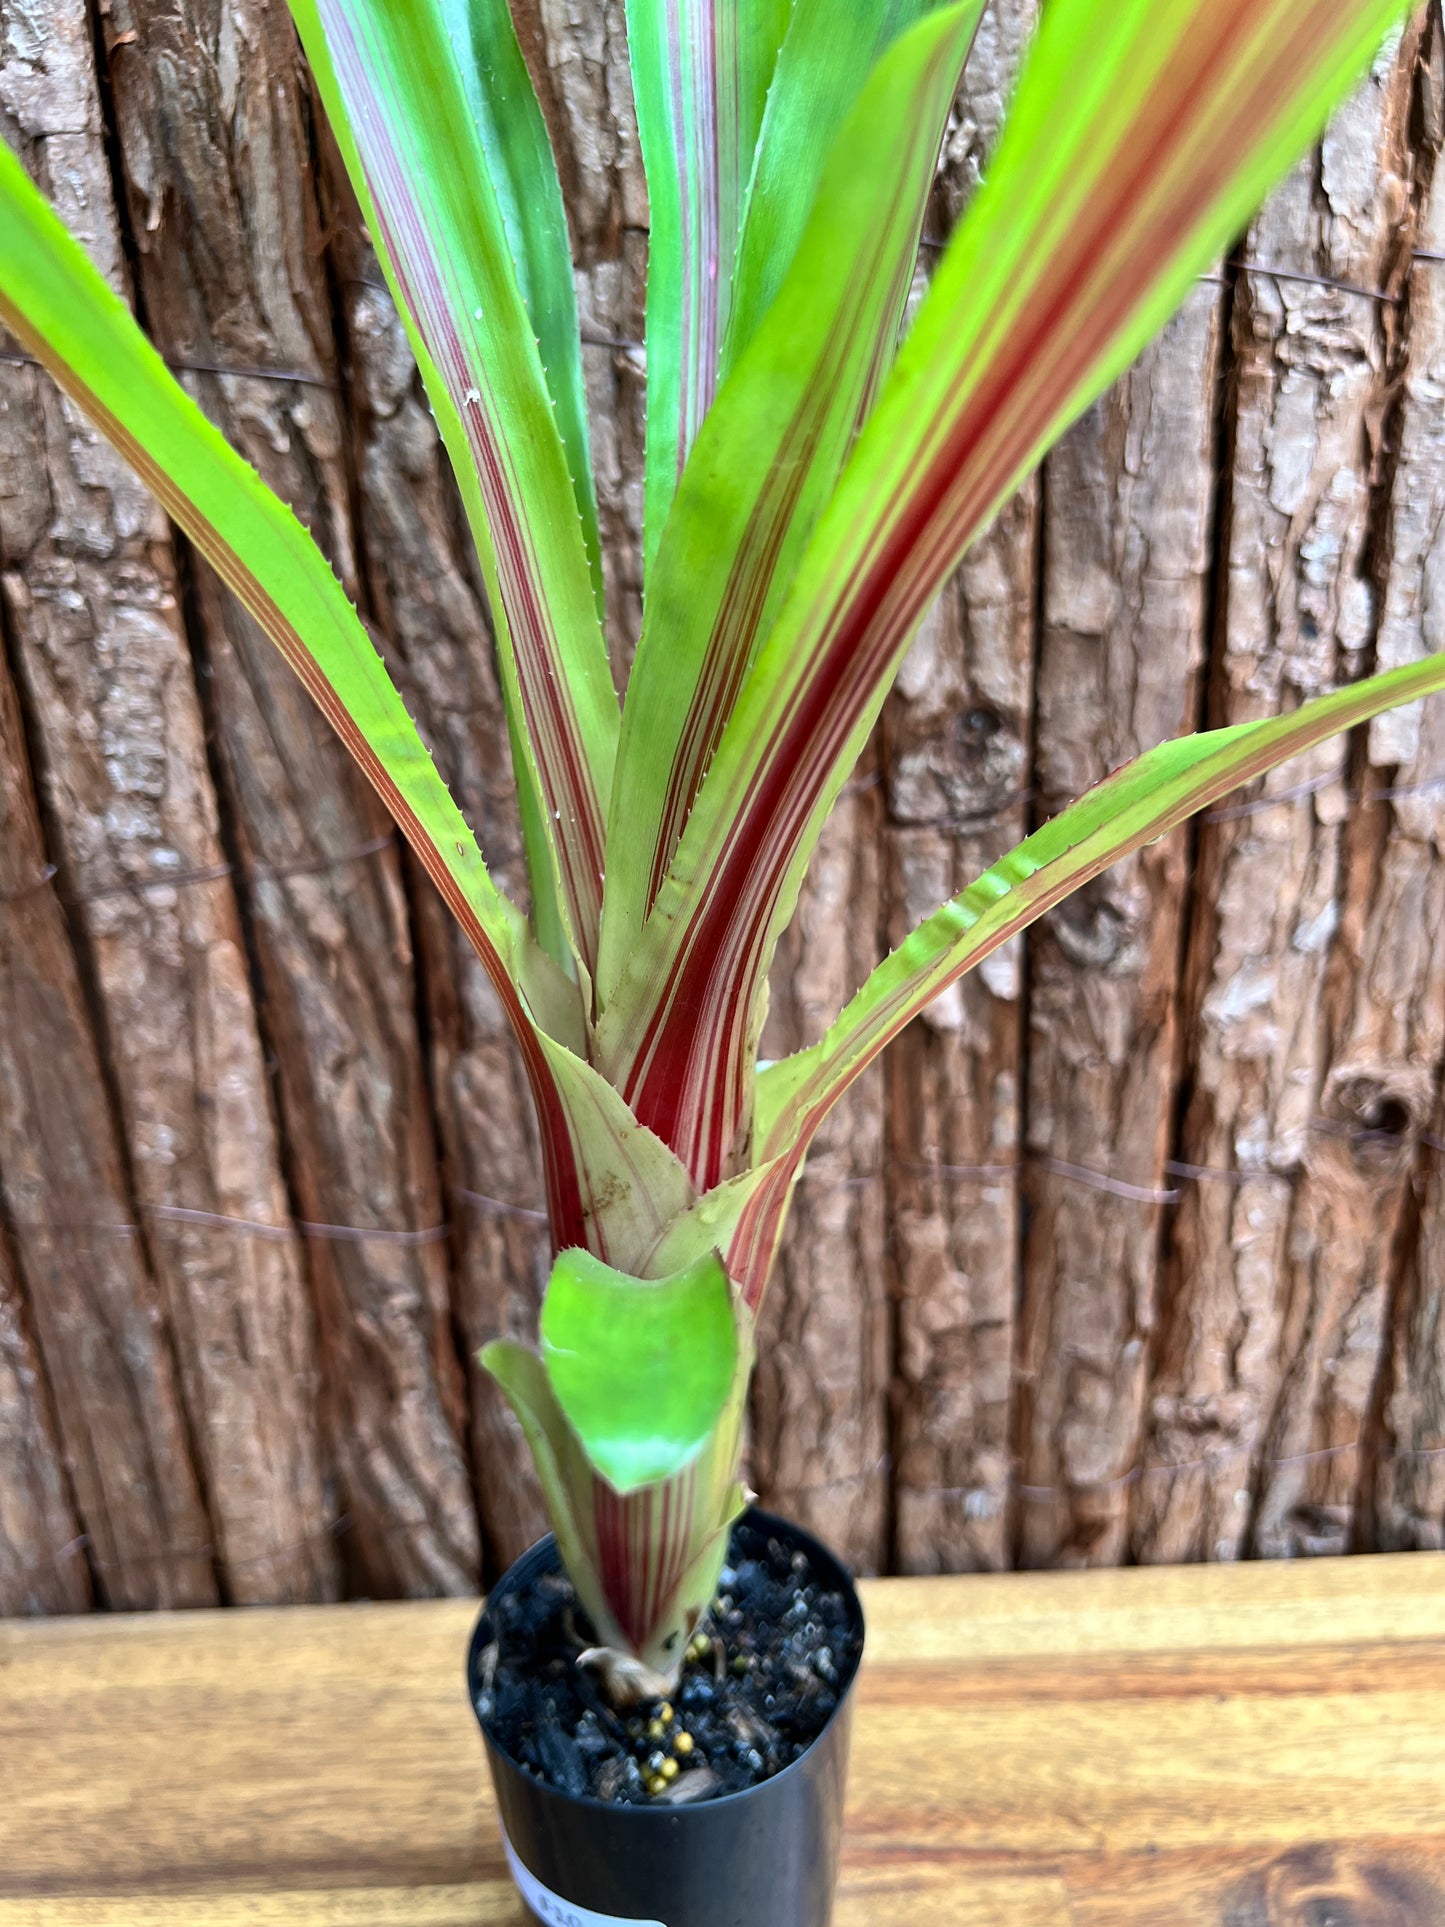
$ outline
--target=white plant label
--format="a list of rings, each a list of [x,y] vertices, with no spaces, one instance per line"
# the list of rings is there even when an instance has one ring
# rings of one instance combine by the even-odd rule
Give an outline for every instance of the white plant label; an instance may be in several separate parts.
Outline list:
[[[601,1913],[564,1900],[545,1887],[524,1865],[504,1832],[503,1840],[511,1870],[520,1893],[535,1915],[550,1927],[665,1927],[665,1923],[639,1920]]]

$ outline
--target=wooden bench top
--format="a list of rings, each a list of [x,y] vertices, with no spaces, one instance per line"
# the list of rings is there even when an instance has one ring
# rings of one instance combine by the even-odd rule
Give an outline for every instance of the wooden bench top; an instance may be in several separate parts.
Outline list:
[[[1441,1927],[1445,1920],[1445,1554],[1271,1565],[873,1582],[864,1589],[871,1634],[855,1732],[846,1857],[835,1927],[1110,1927],[1135,1920],[1165,1927]],[[454,1602],[0,1623],[0,1927],[518,1927],[461,1670],[474,1604]]]

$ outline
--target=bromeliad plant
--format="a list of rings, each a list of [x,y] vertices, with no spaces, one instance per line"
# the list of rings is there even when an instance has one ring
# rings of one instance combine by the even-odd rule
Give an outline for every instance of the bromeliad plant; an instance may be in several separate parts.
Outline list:
[[[542,1311],[540,1353],[496,1343],[484,1355],[526,1430],[564,1555],[619,1691],[668,1679],[712,1590],[742,1493],[737,1475],[756,1314],[809,1140],[851,1082],[928,1000],[1114,860],[1331,733],[1445,686],[1445,656],[1430,657],[1264,720],[1164,744],[1112,775],[935,912],[872,975],[818,1043],[782,1063],[757,1062],[767,972],[825,818],[869,732],[916,626],[988,516],[1043,452],[1129,362],[1312,138],[1405,9],[1395,0],[1048,0],[999,149],[910,326],[903,327],[930,179],[983,0],[628,0],[629,49],[650,198],[644,628],[620,707],[603,643],[601,563],[567,226],[553,156],[505,0],[290,0],[312,71],[411,339],[481,557],[501,669],[532,892],[531,918],[499,892],[363,626],[309,535],[209,426],[7,152],[0,161],[0,316],[134,465],[278,646],[379,790],[482,959],[515,1031],[539,1114],[556,1265]]]

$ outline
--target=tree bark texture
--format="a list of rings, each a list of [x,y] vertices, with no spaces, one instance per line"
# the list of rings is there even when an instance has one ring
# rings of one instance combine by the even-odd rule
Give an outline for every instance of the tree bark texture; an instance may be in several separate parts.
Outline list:
[[[0,1246],[0,1448],[7,1475],[0,1485],[0,1614],[8,1616],[77,1612],[88,1608],[92,1597],[84,1546],[55,1426],[49,1389],[31,1330],[17,1268],[7,1243]]]
[[[1184,985],[1188,1091],[1178,1159],[1189,1173],[1166,1262],[1173,1311],[1157,1351],[1147,1471],[1138,1486],[1134,1528],[1139,1556],[1157,1560],[1345,1546],[1369,1397],[1383,1338],[1384,1306],[1403,1152],[1358,1159],[1349,1134],[1356,1125],[1395,1128],[1429,1103],[1426,1092],[1391,1099],[1410,1041],[1384,1035],[1398,1013],[1377,1007],[1364,948],[1381,946],[1408,970],[1368,904],[1381,877],[1367,845],[1384,827],[1351,802],[1352,745],[1338,740],[1276,773],[1259,796],[1215,810],[1199,832],[1192,935]],[[1376,635],[1375,534],[1398,321],[1387,291],[1411,228],[1410,108],[1417,82],[1414,39],[1384,51],[1368,81],[1256,221],[1235,275],[1232,441],[1210,721],[1270,714],[1363,671]]]
[[[1138,1452],[1157,1294],[1177,1066],[1180,942],[1188,864],[1188,834],[1182,830],[1120,863],[1041,922],[1029,946],[1028,1128],[1030,1220],[1025,1245],[1020,1419],[1020,1552],[1026,1563],[1119,1562],[1127,1531],[1127,1478]],[[1047,817],[1133,755],[1194,725],[1204,645],[1221,289],[1205,281],[1132,371],[1066,438],[1045,464],[1044,588],[1035,739],[1036,817]]]
[[[894,1554],[903,1571],[999,1568],[1010,1560],[1011,1432],[1019,1259],[1023,946],[1012,944],[939,999],[897,1043],[883,1064],[887,1103],[886,1181],[895,1352],[893,1386]],[[921,630],[884,714],[886,939],[889,946],[1027,832],[1030,779],[1040,488],[1033,481],[997,516]],[[977,187],[1037,12],[1036,0],[1008,0],[986,13],[948,134],[929,227],[935,240],[948,234]]]
[[[1357,1478],[1356,1542],[1396,1548],[1445,1544],[1445,1208],[1440,1191],[1445,1154],[1439,997],[1445,882],[1445,724],[1428,711],[1378,721],[1367,734],[1362,763],[1380,869],[1362,879],[1368,915],[1357,935],[1357,1016],[1364,1021],[1367,1056],[1360,1085],[1339,1084],[1338,1099],[1354,1105],[1352,1147],[1360,1161],[1386,1164],[1385,1180],[1394,1199],[1384,1344],[1373,1361],[1379,1390],[1371,1452],[1352,1468]],[[1416,257],[1401,263],[1403,377],[1386,459],[1391,464],[1389,500],[1382,508],[1381,612],[1376,654],[1381,667],[1415,658],[1444,639],[1434,585],[1445,518],[1445,293],[1437,257],[1445,253],[1445,179],[1438,178],[1438,158],[1445,141],[1445,50],[1437,34],[1425,50],[1418,99],[1420,123],[1414,190]],[[1381,1000],[1378,1014],[1361,1008],[1360,990]],[[1374,1114],[1360,1117],[1359,1095]]]
[[[759,1322],[759,1364],[754,1387],[752,1481],[768,1504],[809,1527],[861,1568],[877,1569],[886,1559],[888,1524],[888,1407],[890,1332],[884,1264],[882,1078],[875,1065],[826,1120],[795,1195],[788,1232]],[[865,761],[826,828],[805,892],[774,969],[764,1055],[780,1056],[817,1036],[877,955],[880,882],[879,797],[870,762]]]
[[[54,1392],[57,1437],[103,1601],[124,1608],[210,1605],[217,1601],[208,1522],[181,1400],[175,1357],[144,1235],[134,1216],[117,1121],[78,966],[42,839],[14,684],[0,663],[0,1082],[5,1129],[0,1194],[14,1260],[7,1264],[7,1305],[21,1334],[27,1306],[35,1335],[32,1358],[19,1354],[17,1374],[43,1369]],[[46,1439],[33,1409],[26,1427],[42,1454]],[[53,1489],[63,1469],[56,1464],[47,1475]]]
[[[492,1335],[531,1336],[549,1259],[535,1131],[522,1071],[488,981],[362,782],[254,626],[44,375],[11,354],[0,379],[0,1612],[468,1590],[541,1529],[541,1503],[512,1417],[474,1361]],[[750,1451],[753,1484],[863,1568],[937,1571],[1445,1544],[1445,721],[1429,708],[1329,746],[1116,869],[949,992],[852,1091],[816,1144],[763,1317]],[[766,1053],[807,1043],[888,945],[1026,832],[1127,757],[1184,728],[1276,712],[1340,681],[1439,647],[1445,542],[1445,211],[1433,185],[1445,83],[1438,34],[1412,27],[1184,310],[996,518],[922,627],[869,751],[839,803],[774,970]],[[369,625],[505,890],[527,890],[487,608],[466,526],[401,327],[276,0],[0,0],[0,125],[206,411],[313,530]],[[609,641],[620,680],[640,631],[648,202],[632,112],[622,0],[514,0],[569,205],[609,596]],[[991,0],[948,133],[917,287],[982,177],[1038,3]]]
[[[311,1305],[289,1211],[237,905],[222,847],[195,678],[181,620],[174,554],[162,515],[138,484],[33,370],[12,369],[0,443],[13,485],[7,501],[4,592],[11,639],[39,752],[42,787],[66,889],[71,894],[114,1080],[137,1197],[174,1333],[186,1400],[219,1535],[217,1558],[229,1596],[239,1600],[335,1596],[335,1552],[325,1543]],[[106,267],[121,270],[84,5],[48,9],[47,76],[67,75],[83,113],[71,124],[72,162],[84,166]],[[35,165],[55,178],[43,129],[29,129]]]
[[[376,800],[270,645],[205,564],[189,557],[195,626],[261,989],[261,1020],[276,1060],[294,1193],[303,1223],[322,1227],[309,1241],[326,1392],[327,1426],[359,1582],[371,1593],[451,1590],[476,1582],[480,1551],[463,1444],[463,1388],[449,1314],[448,1256],[431,1111],[419,1037],[412,937],[399,853]],[[285,10],[244,0],[117,0],[104,18],[107,64],[144,313],[161,350],[193,370],[185,377],[205,410],[315,533],[352,594],[360,585],[348,474],[348,426],[338,390],[335,325],[314,183],[308,101],[293,30]],[[201,373],[212,368],[279,371],[274,375]]]

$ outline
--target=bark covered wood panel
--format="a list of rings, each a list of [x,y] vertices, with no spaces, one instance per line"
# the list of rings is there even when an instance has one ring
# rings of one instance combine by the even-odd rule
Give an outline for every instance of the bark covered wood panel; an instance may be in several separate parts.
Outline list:
[[[175,559],[163,515],[118,459],[81,428],[50,383],[31,369],[9,368],[0,444],[7,479],[3,595],[16,667],[24,691],[63,884],[74,902],[153,1263],[168,1307],[191,1425],[218,1534],[217,1561],[228,1596],[240,1602],[335,1597],[338,1574],[325,1523],[311,1306],[284,1183],[237,904],[221,841],[199,698],[181,618]],[[45,11],[44,99],[75,101],[63,135],[70,195],[82,169],[93,252],[107,273],[120,280],[120,236],[111,203],[86,7],[49,3]],[[36,100],[35,69],[13,41],[0,53],[0,88]],[[53,137],[42,123],[23,128],[33,168],[54,181]],[[55,1197],[53,1216],[73,1214],[77,1200]]]
[[[40,1362],[54,1392],[58,1441],[103,1603],[126,1609],[216,1604],[210,1525],[200,1492],[172,1347],[142,1229],[135,1224],[119,1135],[79,970],[47,859],[31,783],[15,686],[0,659],[0,1112],[6,1127],[0,1159],[0,1202],[14,1259],[6,1299],[29,1307]],[[16,1416],[43,1456],[33,1410]],[[6,1463],[4,1478],[29,1482],[30,1470]],[[11,1508],[24,1505],[24,1490],[10,1493]],[[53,1488],[58,1470],[42,1475]]]
[[[1361,761],[1379,870],[1365,880],[1371,903],[1364,962],[1388,981],[1367,983],[1366,1022],[1390,1024],[1388,1057],[1366,1065],[1365,1096],[1376,1105],[1374,1118],[1353,1118],[1355,1153],[1399,1194],[1393,1224],[1387,1334],[1378,1360],[1375,1450],[1352,1468],[1360,1482],[1356,1542],[1395,1548],[1441,1546],[1445,1538],[1445,1206],[1441,1191],[1445,1126],[1440,1107],[1445,1044],[1438,1034],[1445,846],[1445,721],[1427,710],[1372,725]],[[1445,188],[1437,169],[1445,131],[1445,49],[1437,31],[1427,44],[1421,70],[1412,259],[1401,264],[1403,368],[1398,415],[1384,453],[1391,466],[1388,507],[1383,510],[1382,606],[1376,656],[1384,667],[1445,643],[1437,591],[1445,521]]]
[[[333,1456],[360,1583],[372,1593],[451,1590],[477,1581],[480,1549],[463,1450],[462,1384],[449,1316],[448,1266],[434,1135],[419,1038],[411,934],[398,849],[375,799],[276,653],[206,565],[192,558],[196,635],[212,707],[223,787],[261,976],[263,1027],[276,1057],[292,1184],[303,1221],[323,1228],[309,1240]],[[332,302],[324,267],[305,85],[288,14],[235,0],[199,5],[121,0],[104,20],[120,164],[127,184],[143,311],[162,350],[193,369],[277,371],[187,375],[201,404],[315,533],[351,592],[359,586]]]
[[[888,1522],[887,1403],[890,1347],[883,1260],[882,1077],[875,1066],[826,1122],[795,1195],[787,1237],[759,1324],[759,1365],[754,1388],[752,1478],[766,1503],[813,1529],[861,1569],[877,1570],[886,1559]],[[867,766],[836,808],[773,972],[765,1053],[779,1056],[816,1036],[870,965],[877,949],[879,893],[878,794]]]
[[[486,1337],[531,1326],[547,1261],[528,1097],[490,988],[360,784],[257,633],[33,368],[0,363],[0,511],[12,720],[0,748],[9,844],[0,859],[0,986],[10,1021],[0,1040],[0,1431],[0,1610],[52,1610],[99,1597],[131,1605],[462,1588],[533,1535],[541,1515],[513,1422],[471,1361]],[[856,1089],[820,1143],[799,1193],[771,1305],[754,1409],[754,1482],[862,1565],[924,1570],[1440,1543],[1445,1516],[1439,795],[1445,724],[1381,724],[1124,866],[943,1000]],[[1109,765],[1202,714],[1233,719],[1433,645],[1439,513],[1439,41],[1394,49],[1242,246],[980,541],[920,636],[872,749],[832,823],[774,976],[769,1052],[815,1033],[885,943]],[[410,355],[311,101],[284,9],[243,0],[0,0],[0,112],[115,275],[128,241],[143,319],[205,407],[312,526],[365,613],[506,888],[525,890],[484,596]],[[639,629],[647,205],[632,117],[621,0],[515,0],[571,214],[616,664],[622,673]],[[980,174],[1035,10],[1034,0],[993,0],[951,126],[929,235],[944,237]]]
[[[1250,1548],[1267,1556],[1348,1549],[1386,1327],[1390,1283],[1416,1134],[1428,1121],[1442,1042],[1444,981],[1430,961],[1439,955],[1439,898],[1409,836],[1393,825],[1379,790],[1391,786],[1391,771],[1371,767],[1370,742],[1389,743],[1388,730],[1347,748],[1347,814],[1340,841],[1339,892],[1319,1008],[1317,1085],[1297,1184],[1282,1279],[1284,1355],[1252,1514]],[[1417,41],[1411,32],[1394,62],[1385,63],[1323,143],[1315,198],[1329,259],[1345,279],[1393,291],[1413,234],[1414,162],[1409,129],[1416,88]],[[1352,534],[1334,553],[1327,513],[1315,511],[1315,541],[1301,549],[1300,631],[1335,627],[1343,650],[1352,648],[1347,612],[1361,582],[1366,653],[1378,634],[1377,522],[1389,497],[1376,384],[1397,382],[1398,313],[1391,301],[1374,302],[1376,335],[1359,442],[1345,459],[1360,491],[1351,501]],[[1314,599],[1335,566],[1340,576],[1326,588],[1328,617]]]
[[[391,671],[479,837],[499,886],[524,901],[526,880],[510,763],[497,753],[506,725],[487,624],[461,511],[402,327],[368,244],[337,155],[326,154],[325,174],[348,355],[367,593]],[[469,1452],[493,1558],[506,1563],[540,1534],[542,1510],[511,1408],[474,1361],[479,1348],[495,1336],[527,1337],[533,1332],[550,1255],[541,1197],[539,1152],[525,1077],[494,991],[454,920],[416,865],[411,877],[422,963],[427,1033],[456,1256],[455,1311],[471,1365]]]
[[[1016,1328],[1022,1110],[1022,946],[1013,944],[945,995],[895,1044],[884,1065],[888,1104],[888,1204],[895,1343],[893,1407],[895,1555],[903,1570],[921,1572],[1005,1566],[1010,1559],[1010,1463]],[[1026,832],[1032,725],[1039,488],[1027,486],[983,534],[920,632],[884,713],[882,728],[886,808],[887,940],[890,945]],[[965,72],[963,89],[946,141],[930,228],[946,236],[977,185],[999,127],[1037,7],[1034,0],[1007,0],[985,15]]]
[[[1172,1311],[1158,1351],[1146,1474],[1137,1492],[1134,1533],[1141,1558],[1237,1557],[1259,1538],[1274,1552],[1303,1548],[1320,1523],[1294,1511],[1339,1370],[1340,1319],[1361,1290],[1379,1300],[1376,1203],[1351,1186],[1354,1220],[1326,1221],[1345,1202],[1338,1150],[1318,1125],[1331,1068],[1330,1001],[1352,939],[1342,922],[1351,891],[1349,838],[1351,744],[1337,740],[1272,776],[1258,796],[1214,810],[1200,829],[1192,937],[1184,991],[1189,1095],[1178,1158],[1188,1173],[1168,1261]],[[1361,673],[1376,632],[1371,540],[1376,468],[1392,380],[1389,305],[1379,299],[1408,228],[1410,155],[1407,131],[1416,81],[1414,40],[1390,45],[1313,156],[1299,166],[1255,222],[1235,275],[1229,501],[1220,543],[1219,632],[1208,704],[1211,722],[1269,713]]]
[[[1118,1563],[1125,1543],[1129,1474],[1136,1462],[1156,1314],[1161,1218],[1171,1199],[1166,1173],[1174,1116],[1181,933],[1189,836],[1184,829],[1119,864],[1040,923],[1029,948],[1028,1152],[1031,1213],[1023,1260],[1020,1545],[1026,1563]],[[1195,725],[1214,504],[1213,463],[1221,289],[1206,280],[1127,377],[1081,421],[1045,464],[1044,588],[1035,750],[1036,814],[1047,817],[1128,758]]]
[[[0,1614],[11,1616],[85,1611],[92,1597],[84,1545],[67,1478],[47,1384],[29,1323],[18,1271],[7,1240],[0,1243],[0,1462],[6,1469],[0,1485]]]

